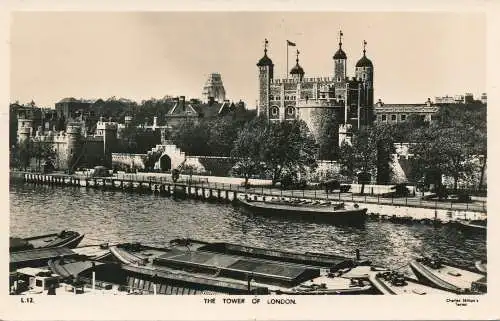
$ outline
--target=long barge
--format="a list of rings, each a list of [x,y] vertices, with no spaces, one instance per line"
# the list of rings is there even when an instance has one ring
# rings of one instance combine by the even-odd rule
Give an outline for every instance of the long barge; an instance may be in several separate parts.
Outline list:
[[[239,199],[238,202],[244,207],[249,210],[254,214],[288,218],[296,218],[304,220],[311,220],[317,222],[326,222],[339,224],[356,225],[363,224],[367,218],[367,208],[362,208],[358,205],[348,206],[343,203],[333,204],[331,202],[309,201],[304,201],[296,200],[294,201],[280,200],[258,201],[247,199]]]

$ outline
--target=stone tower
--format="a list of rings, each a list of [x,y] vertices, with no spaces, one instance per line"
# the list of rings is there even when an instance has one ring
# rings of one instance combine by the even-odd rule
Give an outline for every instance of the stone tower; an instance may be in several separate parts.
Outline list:
[[[81,150],[81,129],[80,125],[76,124],[68,124],[66,129],[67,147],[67,168],[71,170],[75,166],[77,161],[80,156]]]
[[[112,122],[104,122],[102,118],[97,124],[97,134],[103,137],[103,146],[104,164],[101,164],[107,166],[111,166],[112,155],[111,154],[113,151],[116,144],[117,134],[117,124]]]
[[[273,73],[274,65],[271,59],[267,56],[267,52],[268,40],[265,38],[264,55],[258,62],[257,65],[259,69],[259,99],[258,103],[257,110],[258,115],[264,115],[268,116],[269,101],[270,89],[271,80],[273,79]]]
[[[214,101],[223,102],[226,98],[226,93],[223,84],[221,76],[219,73],[213,73],[209,75],[209,76],[203,88],[202,96],[205,102],[209,102],[213,99]]]
[[[373,65],[370,59],[366,58],[366,41],[363,41],[363,57],[356,63],[355,70],[355,75],[357,79],[362,81],[362,88],[361,105],[367,107],[373,107]]]
[[[18,127],[17,131],[18,141],[20,143],[30,138],[33,128],[33,121],[30,119],[22,117],[18,117]]]
[[[334,63],[334,78],[336,82],[343,82],[346,78],[346,62],[347,58],[346,54],[342,49],[342,38],[343,34],[341,30],[339,33],[339,48],[333,57]]]

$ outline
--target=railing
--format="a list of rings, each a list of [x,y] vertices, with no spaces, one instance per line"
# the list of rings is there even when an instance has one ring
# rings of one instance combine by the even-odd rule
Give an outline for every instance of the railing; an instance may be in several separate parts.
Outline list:
[[[379,194],[373,194],[374,190],[373,188],[363,195],[359,195],[352,193],[340,193],[342,192],[327,193],[323,190],[317,189],[303,189],[285,190],[270,186],[255,186],[247,188],[241,184],[229,184],[225,183],[209,182],[205,179],[180,180],[174,183],[170,177],[157,177],[145,175],[127,174],[123,174],[125,179],[143,183],[162,184],[174,184],[179,186],[194,187],[225,190],[233,192],[258,195],[260,196],[300,198],[316,200],[323,200],[366,203],[373,204],[416,207],[438,209],[465,210],[487,212],[486,201],[476,201],[468,203],[458,203],[455,201],[440,201],[436,200],[430,201],[424,200],[418,196],[394,197],[383,197]]]
[[[451,200],[443,201],[422,199],[417,191],[416,196],[396,197],[384,197],[380,194],[376,194],[373,188],[365,188],[365,194],[360,194],[349,192],[336,192],[328,193],[318,188],[284,190],[270,185],[265,185],[246,187],[242,183],[238,184],[211,182],[206,178],[195,177],[179,179],[174,183],[170,175],[163,175],[163,176],[143,174],[123,174],[119,173],[111,177],[98,178],[100,177],[83,177],[81,178],[92,180],[119,180],[143,184],[164,184],[180,186],[192,188],[201,188],[233,192],[240,194],[248,194],[269,197],[292,198],[300,198],[314,200],[321,200],[345,202],[353,202],[384,205],[403,206],[421,208],[456,210],[462,210],[482,212],[487,212],[487,205],[485,200],[477,200],[465,203],[461,203]],[[76,177],[68,175],[66,177]]]

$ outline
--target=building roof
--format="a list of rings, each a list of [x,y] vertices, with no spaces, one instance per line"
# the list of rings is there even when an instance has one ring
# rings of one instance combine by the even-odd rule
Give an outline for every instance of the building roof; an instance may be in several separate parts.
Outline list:
[[[72,97],[69,97],[61,99],[58,103],[64,103],[72,102],[76,102],[80,101]]]
[[[367,58],[366,55],[362,55],[364,56],[356,63],[356,67],[373,67],[373,65],[370,59]]]
[[[267,50],[266,50],[263,57],[258,61],[257,66],[273,66],[273,62],[272,61],[267,55]]]
[[[297,74],[304,75],[304,71],[302,67],[298,64],[298,61],[297,64],[291,69],[290,74]]]
[[[341,47],[339,47],[339,48],[335,54],[334,53],[333,59],[347,59],[346,53],[343,51]]]

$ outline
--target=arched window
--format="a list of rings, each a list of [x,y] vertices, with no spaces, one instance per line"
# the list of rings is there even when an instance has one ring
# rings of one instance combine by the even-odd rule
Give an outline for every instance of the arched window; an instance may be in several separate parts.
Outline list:
[[[291,106],[290,106],[286,108],[286,115],[289,116],[294,116],[295,114],[295,108]]]
[[[276,106],[272,106],[270,110],[270,114],[271,118],[278,118],[279,116],[279,107]]]

